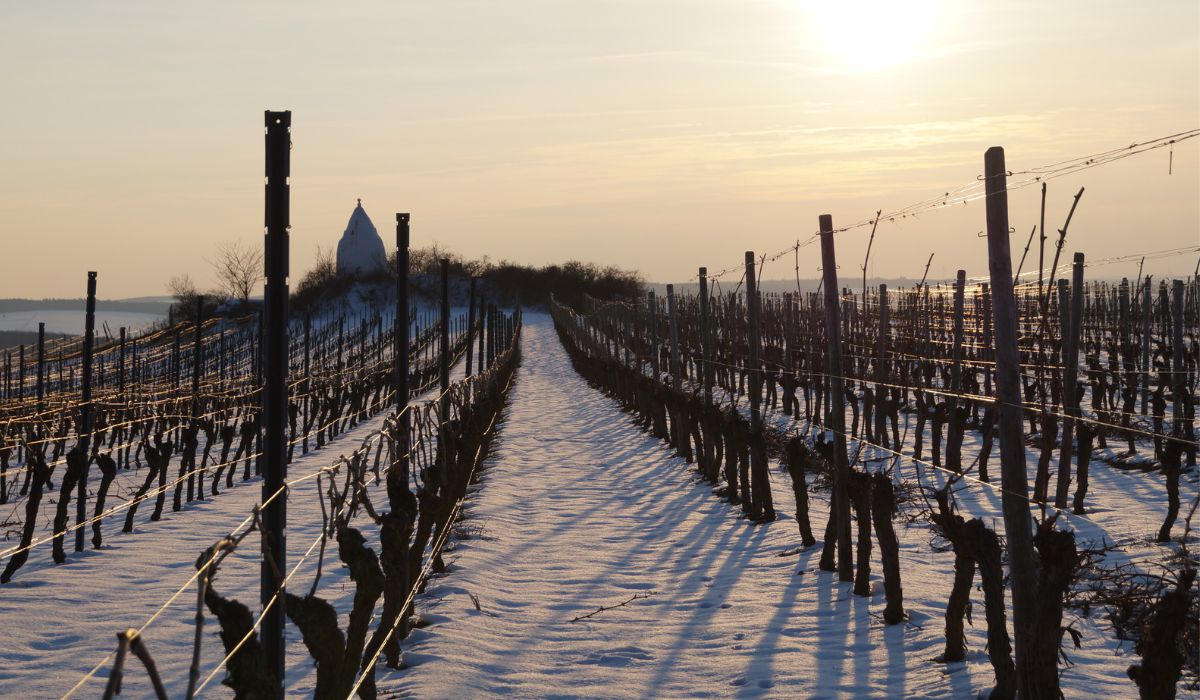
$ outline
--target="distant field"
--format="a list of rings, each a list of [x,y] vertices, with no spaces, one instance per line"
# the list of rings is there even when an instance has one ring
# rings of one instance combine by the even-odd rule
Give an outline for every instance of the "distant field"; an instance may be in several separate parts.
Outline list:
[[[0,299],[0,348],[18,344],[36,342],[39,321],[45,323],[48,337],[63,335],[80,335],[85,331],[84,299],[59,299],[39,300],[17,299]],[[114,336],[122,325],[131,331],[141,329],[166,317],[168,303],[155,301],[105,301],[97,301],[96,322],[97,333],[103,335],[105,322]]]
[[[35,345],[38,338],[38,334],[36,330],[31,332],[27,331],[20,331],[0,330],[0,348],[10,348],[22,345]],[[66,334],[59,334],[47,333],[46,338],[48,341],[55,338],[66,337]]]

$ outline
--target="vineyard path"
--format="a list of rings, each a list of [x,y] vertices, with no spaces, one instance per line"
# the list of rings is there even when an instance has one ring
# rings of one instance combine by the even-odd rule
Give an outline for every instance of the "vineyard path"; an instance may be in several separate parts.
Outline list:
[[[406,697],[968,697],[991,686],[981,627],[969,627],[969,661],[945,666],[932,661],[943,645],[941,616],[952,575],[952,554],[929,551],[929,529],[899,525],[907,604],[913,624],[885,628],[878,616],[885,602],[875,575],[876,595],[864,599],[816,568],[820,545],[800,553],[790,485],[785,474],[771,471],[779,519],[767,525],[751,525],[665,446],[643,431],[613,400],[593,389],[574,372],[547,316],[526,314],[522,362],[496,447],[458,529],[464,537],[447,556],[448,574],[433,581],[419,602],[426,624],[404,643],[406,670],[381,673],[380,689]],[[1073,682],[1129,687],[1111,663],[1112,647],[1093,637],[1099,664],[1073,657],[1091,678],[1075,677]],[[828,509],[824,499],[812,499],[813,530],[822,530]]]

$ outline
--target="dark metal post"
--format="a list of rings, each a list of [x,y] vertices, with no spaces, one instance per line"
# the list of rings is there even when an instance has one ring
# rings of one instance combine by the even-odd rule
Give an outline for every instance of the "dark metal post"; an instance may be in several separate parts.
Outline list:
[[[83,472],[77,486],[76,534],[75,551],[81,553],[84,549],[84,537],[86,528],[82,525],[87,518],[86,502],[88,474],[90,463],[90,441],[94,411],[92,404],[92,369],[95,322],[95,308],[97,272],[88,271],[82,377],[82,390],[78,446],[83,456]]]
[[[406,213],[396,213],[397,270],[395,328],[395,386],[397,411],[402,411],[409,401],[409,333],[410,327],[408,291],[410,232],[410,215]]]
[[[265,382],[263,394],[263,527],[263,560],[261,570],[261,603],[265,607],[270,604],[263,617],[261,631],[269,671],[275,684],[276,695],[282,698],[285,656],[283,588],[286,559],[286,491],[276,495],[286,482],[287,368],[288,337],[287,316],[289,261],[289,241],[290,111],[269,112],[265,113],[266,134],[265,139],[265,274],[262,366]]]

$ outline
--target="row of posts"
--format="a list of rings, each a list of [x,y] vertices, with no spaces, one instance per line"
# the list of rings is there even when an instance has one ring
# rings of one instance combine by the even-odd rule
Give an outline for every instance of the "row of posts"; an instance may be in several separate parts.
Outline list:
[[[1021,430],[1021,395],[1016,307],[1009,238],[1006,179],[1003,149],[995,146],[985,154],[986,212],[990,283],[983,285],[985,338],[990,353],[994,342],[995,371],[986,372],[986,391],[995,383],[1001,454],[1003,512],[1012,585],[1016,667],[1020,696],[1034,699],[1056,693],[1032,666],[1033,613],[1037,590],[1026,466]],[[819,219],[830,404],[828,417],[835,444],[834,454],[832,515],[835,519],[839,579],[853,581],[847,484],[849,471],[846,437],[840,305],[832,217],[824,214]],[[1065,396],[1075,397],[1083,301],[1084,254],[1075,253],[1069,299],[1066,280],[1059,280],[1064,331],[1062,384]],[[751,250],[744,254],[749,351],[751,428],[756,434],[762,429],[759,312],[755,254]],[[707,269],[699,268],[700,364],[705,402],[711,406],[713,377]],[[956,279],[954,303],[954,337],[951,401],[962,391],[962,353],[965,271],[959,270]],[[667,285],[670,372],[674,389],[679,390],[682,378],[674,286]],[[1176,417],[1181,417],[1184,378],[1182,332],[1174,332],[1172,353]],[[660,377],[656,294],[648,292],[647,320],[652,352],[648,362],[656,379]],[[886,358],[888,325],[886,284],[879,287],[880,320],[879,360]],[[1174,281],[1171,310],[1172,326],[1182,328],[1183,282]],[[1062,439],[1063,463],[1069,463],[1072,421],[1067,419]],[[1148,337],[1150,295],[1148,283],[1143,292],[1143,334]],[[1078,400],[1066,400],[1066,413],[1072,418],[1080,416]],[[1149,373],[1148,343],[1140,359],[1142,373]],[[792,324],[792,296],[785,295],[787,324]],[[1128,318],[1128,284],[1122,295],[1123,318]],[[790,348],[795,328],[785,329]],[[1060,492],[1067,483],[1060,479]],[[878,371],[885,371],[881,360]]]

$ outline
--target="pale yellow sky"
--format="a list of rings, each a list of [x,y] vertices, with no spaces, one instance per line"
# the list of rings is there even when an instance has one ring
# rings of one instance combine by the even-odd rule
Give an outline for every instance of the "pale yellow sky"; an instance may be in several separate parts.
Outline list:
[[[187,272],[204,286],[212,282],[206,259],[221,240],[262,241],[262,110],[293,109],[292,282],[310,266],[316,245],[334,246],[358,197],[391,247],[394,211],[412,211],[414,246],[434,241],[466,255],[541,264],[574,258],[639,269],[652,281],[689,280],[701,264],[717,269],[738,263],[744,250],[776,251],[814,231],[818,214],[831,212],[837,225],[935,195],[975,178],[988,145],[1005,145],[1010,169],[1021,169],[1200,126],[1200,4],[1196,0],[1025,2],[918,1],[913,3],[758,0],[645,0],[625,2],[412,0],[408,2],[6,3],[0,8],[0,221],[4,258],[0,297],[81,296],[87,269],[97,269],[102,298],[162,294],[170,276]],[[1047,226],[1059,227],[1076,189],[1087,186],[1066,245],[1094,259],[1200,243],[1200,138],[1177,146],[1170,177],[1165,149],[1051,182]],[[880,228],[872,255],[874,275],[919,277],[930,251],[938,251],[931,276],[986,273],[983,208],[978,203]],[[1011,197],[1017,256],[1036,217],[1038,192],[1031,187]],[[842,276],[855,278],[868,238],[864,230],[838,236]],[[1197,261],[1195,254],[1146,263],[1152,274],[1190,274]],[[1134,275],[1135,264],[1092,268],[1094,275]],[[801,275],[816,276],[817,250],[806,249]],[[769,265],[765,277],[789,277],[792,263]]]

